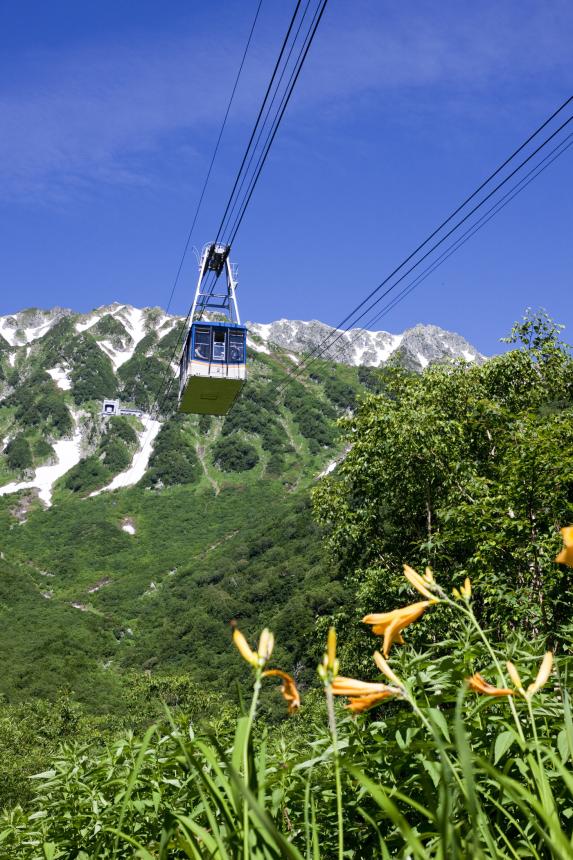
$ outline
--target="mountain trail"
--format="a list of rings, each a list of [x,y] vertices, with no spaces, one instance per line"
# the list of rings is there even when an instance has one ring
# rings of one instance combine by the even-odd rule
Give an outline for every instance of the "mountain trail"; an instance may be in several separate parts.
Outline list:
[[[196,452],[204,472],[209,482],[213,488],[216,496],[219,495],[220,489],[218,484],[211,476],[208,471],[205,460],[205,446],[201,445],[196,445]]]

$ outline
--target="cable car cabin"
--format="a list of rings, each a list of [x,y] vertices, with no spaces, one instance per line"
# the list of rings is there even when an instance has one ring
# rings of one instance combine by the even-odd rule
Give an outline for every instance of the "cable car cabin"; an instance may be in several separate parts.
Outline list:
[[[180,364],[179,411],[185,413],[219,415],[225,415],[230,409],[246,381],[246,344],[247,328],[237,323],[200,320],[192,323],[186,342]]]

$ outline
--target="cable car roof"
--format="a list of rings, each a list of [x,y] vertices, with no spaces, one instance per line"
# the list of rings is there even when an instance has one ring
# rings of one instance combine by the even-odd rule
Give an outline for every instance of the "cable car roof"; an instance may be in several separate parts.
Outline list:
[[[213,321],[201,319],[203,320],[194,320],[192,324],[194,326],[226,328],[231,329],[239,329],[245,331],[247,330],[245,326],[239,323],[228,321]]]

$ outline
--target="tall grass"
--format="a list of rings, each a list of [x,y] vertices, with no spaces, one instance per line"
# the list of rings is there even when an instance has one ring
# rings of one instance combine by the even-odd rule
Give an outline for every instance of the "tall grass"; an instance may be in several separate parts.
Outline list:
[[[383,639],[369,682],[340,676],[333,630],[319,672],[325,696],[314,690],[288,724],[264,726],[257,715],[261,684],[281,681],[283,696],[294,713],[300,702],[292,677],[272,668],[273,635],[264,630],[255,652],[235,630],[235,643],[253,670],[253,694],[249,708],[238,718],[233,732],[203,733],[168,713],[168,731],[152,726],[142,740],[127,736],[101,750],[65,746],[49,771],[32,777],[37,790],[31,808],[5,811],[0,824],[0,857],[31,860],[106,858],[253,860],[381,857],[386,858],[573,858],[573,729],[565,658],[554,668],[550,656],[542,662],[534,644],[515,638],[501,648],[494,646],[473,613],[469,583],[452,599],[431,577],[410,573],[409,579],[426,600],[394,612],[374,614],[369,622]],[[458,613],[457,639],[433,643],[421,654],[394,644],[419,614],[436,610]]]

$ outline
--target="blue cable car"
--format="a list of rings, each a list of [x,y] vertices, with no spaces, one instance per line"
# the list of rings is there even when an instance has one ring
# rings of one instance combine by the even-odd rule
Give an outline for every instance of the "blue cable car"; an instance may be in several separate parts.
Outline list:
[[[246,346],[247,328],[240,323],[235,293],[237,284],[236,273],[229,260],[230,247],[213,243],[204,247],[201,258],[198,283],[190,317],[192,322],[186,337],[184,349],[180,362],[179,412],[191,414],[225,415],[235,401],[246,381]],[[209,310],[225,317],[222,321],[202,318]],[[224,286],[219,286],[219,276],[225,271]],[[208,288],[206,283],[210,275],[212,280]]]

